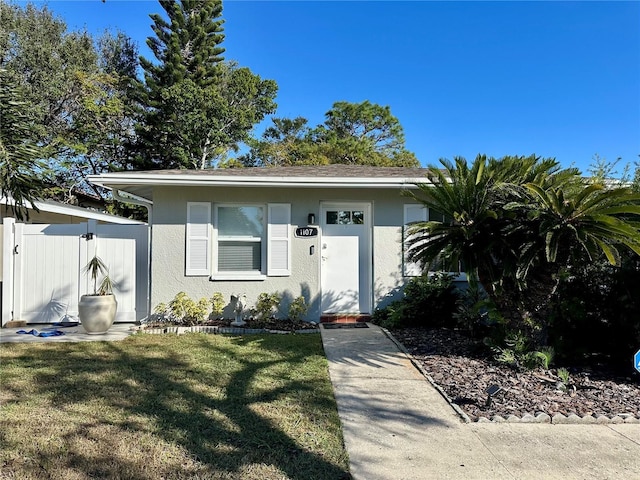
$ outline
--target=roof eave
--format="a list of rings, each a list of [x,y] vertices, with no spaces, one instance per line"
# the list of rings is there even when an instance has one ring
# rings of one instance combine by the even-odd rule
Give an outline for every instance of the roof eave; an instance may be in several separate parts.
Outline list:
[[[105,174],[87,177],[90,182],[105,187],[117,188],[124,185],[131,186],[153,185],[162,186],[207,186],[248,187],[283,187],[318,188],[411,188],[418,183],[425,183],[426,178],[373,177],[255,177],[246,176],[222,177],[204,177],[198,176],[143,174],[120,175],[116,176]]]
[[[57,202],[36,200],[32,205],[39,211],[48,213],[75,217],[80,218],[91,219],[108,223],[121,224],[125,225],[128,224],[145,225],[145,222],[100,212],[76,206],[63,204]],[[9,205],[15,201],[10,197],[0,197],[0,203]],[[32,208],[29,202],[26,208]]]

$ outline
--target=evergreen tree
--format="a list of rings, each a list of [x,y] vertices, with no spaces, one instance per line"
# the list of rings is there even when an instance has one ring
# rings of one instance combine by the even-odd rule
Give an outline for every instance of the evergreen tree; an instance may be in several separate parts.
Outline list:
[[[156,37],[147,38],[147,44],[159,63],[155,63],[143,57],[140,58],[140,63],[145,73],[145,86],[151,103],[159,101],[161,90],[189,78],[198,88],[214,84],[217,76],[216,68],[223,60],[224,49],[220,45],[224,39],[221,0],[159,0],[169,19],[169,23],[159,14],[149,15],[155,24],[151,25]]]
[[[221,19],[222,5],[220,0],[184,0],[180,1],[160,1],[169,21],[157,14],[151,15],[155,37],[150,37],[147,42],[157,60],[156,64],[141,57],[141,65],[145,71],[144,82],[139,84],[139,99],[145,115],[137,128],[139,140],[136,148],[137,168],[147,169],[166,168],[211,168],[240,142],[247,140],[252,127],[275,109],[276,82],[264,80],[246,68],[240,68],[233,63],[224,63],[222,55],[224,50],[220,45],[224,38]]]
[[[350,164],[381,166],[416,167],[420,164],[414,154],[406,149],[403,129],[398,119],[392,115],[389,106],[382,106],[366,101],[359,103],[343,102],[335,102],[333,106],[325,115],[326,119],[324,123],[312,129],[307,126],[307,120],[301,117],[294,119],[273,118],[273,126],[265,130],[260,140],[249,141],[250,152],[238,159],[247,166]]]

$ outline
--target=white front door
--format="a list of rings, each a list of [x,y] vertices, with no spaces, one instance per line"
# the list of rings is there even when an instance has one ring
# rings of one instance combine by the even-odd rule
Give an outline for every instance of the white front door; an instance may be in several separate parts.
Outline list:
[[[356,203],[324,203],[321,209],[322,238],[321,243],[321,260],[322,313],[370,313],[371,305],[371,250],[370,246],[371,214],[370,204]]]

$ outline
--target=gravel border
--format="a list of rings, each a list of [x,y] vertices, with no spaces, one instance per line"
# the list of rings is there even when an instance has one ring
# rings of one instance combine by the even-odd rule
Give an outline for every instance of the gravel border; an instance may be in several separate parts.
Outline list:
[[[542,412],[536,413],[537,415],[525,414],[521,417],[514,415],[503,417],[499,415],[495,415],[489,418],[480,416],[474,421],[456,404],[452,401],[446,393],[433,379],[398,340],[393,336],[389,330],[381,327],[382,330],[407,357],[411,362],[448,403],[461,419],[465,423],[522,423],[553,424],[628,424],[640,424],[640,417],[627,413],[612,416],[602,415],[595,416],[591,415],[580,416],[575,414],[571,414],[566,416],[558,412],[552,416]]]

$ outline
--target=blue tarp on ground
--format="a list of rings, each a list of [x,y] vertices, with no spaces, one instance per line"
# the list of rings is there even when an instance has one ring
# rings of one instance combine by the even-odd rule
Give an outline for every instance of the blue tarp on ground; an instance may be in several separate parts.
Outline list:
[[[20,334],[26,334],[41,337],[49,337],[60,336],[65,335],[65,333],[56,329],[55,329],[48,331],[39,332],[34,329],[29,330],[31,331],[20,330],[15,333]]]

